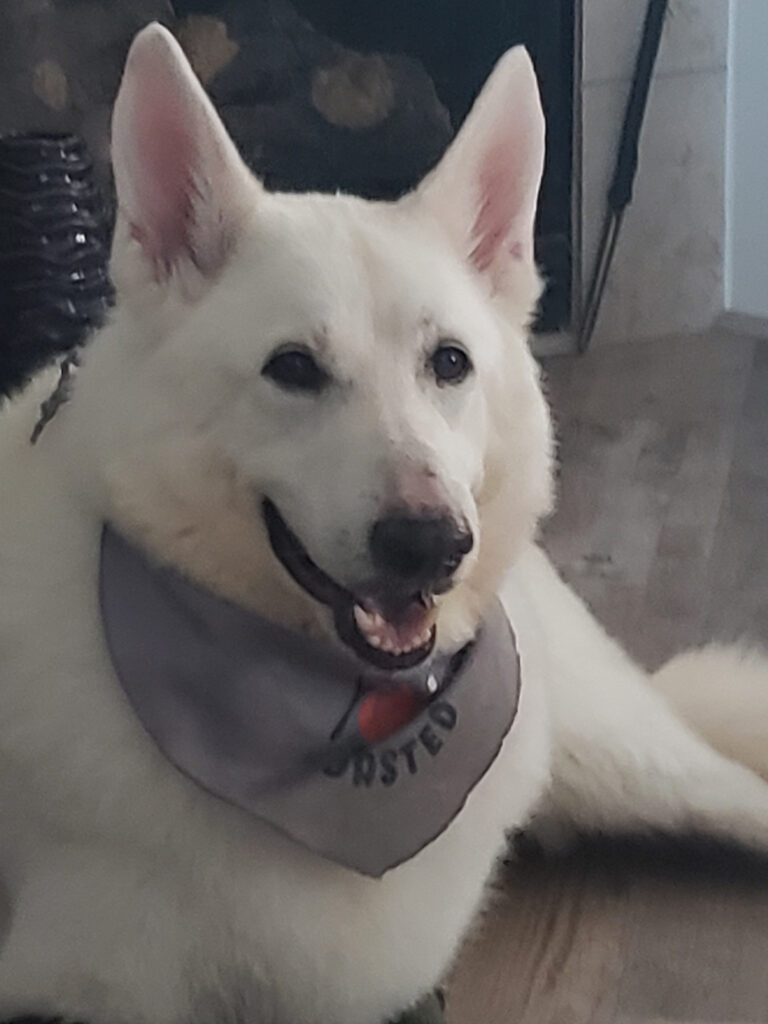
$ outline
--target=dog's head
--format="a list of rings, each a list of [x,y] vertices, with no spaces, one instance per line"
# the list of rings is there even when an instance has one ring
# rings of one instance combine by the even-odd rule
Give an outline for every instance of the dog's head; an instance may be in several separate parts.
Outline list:
[[[520,543],[530,537],[550,495],[550,426],[525,334],[540,288],[533,257],[533,224],[543,160],[544,126],[532,64],[522,48],[502,57],[451,149],[415,192],[390,205],[341,196],[268,194],[247,170],[175,41],[163,28],[150,25],[133,43],[113,115],[113,160],[120,207],[112,262],[119,300],[113,323],[95,344],[80,378],[98,411],[108,516],[152,552],[227,596],[294,626],[333,631],[363,658],[386,669],[415,664],[427,656],[438,634],[450,643],[469,633]]]

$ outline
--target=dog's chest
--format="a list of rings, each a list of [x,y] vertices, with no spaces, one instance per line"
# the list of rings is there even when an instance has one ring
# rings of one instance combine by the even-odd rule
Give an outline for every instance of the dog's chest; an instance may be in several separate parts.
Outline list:
[[[536,707],[526,705],[501,753],[452,826],[420,854],[380,880],[365,879],[348,872],[329,872],[312,858],[294,860],[287,850],[272,849],[268,855],[269,895],[260,878],[252,881],[258,891],[249,914],[242,914],[250,900],[237,900],[240,910],[231,911],[243,941],[223,953],[220,991],[197,992],[196,999],[217,997],[221,1005],[239,1005],[246,998],[262,1002],[277,1024],[300,1020],[333,1020],[335,1024],[380,1023],[432,989],[443,977],[466,929],[480,909],[497,856],[504,851],[507,832],[525,821],[538,794],[545,762],[545,746],[540,740],[541,721]],[[227,962],[249,966],[235,977],[227,973]],[[316,1015],[318,1004],[324,1007],[323,1015]]]

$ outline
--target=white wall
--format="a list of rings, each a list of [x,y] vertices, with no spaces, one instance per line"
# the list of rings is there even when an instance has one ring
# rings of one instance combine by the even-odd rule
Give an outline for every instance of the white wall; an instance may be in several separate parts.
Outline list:
[[[634,200],[625,217],[595,334],[595,346],[640,338],[697,332],[707,328],[723,311],[724,213],[727,47],[729,23],[728,0],[671,0],[641,142],[640,162]],[[583,0],[584,25],[582,111],[582,251],[585,285],[591,274],[605,207],[605,199],[648,0]],[[768,9],[768,0],[752,0],[756,4]],[[763,36],[768,67],[768,35]]]
[[[731,0],[731,19],[729,49],[726,193],[726,308],[732,312],[768,319],[768,0]]]

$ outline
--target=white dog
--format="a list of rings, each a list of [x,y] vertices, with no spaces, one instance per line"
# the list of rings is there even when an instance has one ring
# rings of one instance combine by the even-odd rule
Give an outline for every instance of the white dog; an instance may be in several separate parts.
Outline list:
[[[0,418],[0,886],[8,911],[0,921],[0,1017],[34,1013],[100,1024],[247,1021],[257,1024],[383,1024],[440,982],[476,914],[508,831],[530,822],[551,838],[568,829],[694,830],[768,849],[768,786],[738,758],[757,768],[768,726],[767,671],[723,652],[690,656],[664,683],[695,716],[697,705],[680,681],[704,677],[702,722],[718,747],[718,709],[738,680],[750,715],[741,746],[737,709],[731,708],[723,755],[689,731],[559,579],[533,538],[550,505],[551,429],[525,330],[540,289],[533,258],[533,221],[543,160],[544,126],[532,65],[522,48],[503,56],[447,156],[414,193],[391,205],[341,196],[267,194],[247,171],[176,43],[164,29],[150,25],[133,44],[113,117],[113,156],[120,205],[112,265],[120,299],[110,323],[92,340],[72,393],[33,447],[28,440],[56,378],[44,373]],[[372,712],[353,768],[337,767],[339,803],[322,798],[335,772],[299,782],[286,810],[262,748],[288,759],[298,718],[308,750],[324,712],[323,660],[368,666],[384,720]],[[255,788],[200,764],[198,745],[210,742],[229,765],[231,738],[208,735],[219,713],[236,732],[248,707],[231,716],[229,650],[214,642],[198,657],[193,618],[171,636],[176,597],[155,590],[171,578],[202,616],[255,624],[283,651],[264,678],[268,697],[245,729],[238,757],[267,774]],[[181,665],[201,678],[214,710],[188,707]],[[274,680],[301,658],[306,705]],[[382,750],[380,741],[431,714],[413,742]],[[520,676],[507,623],[488,625],[499,596],[516,639]],[[460,709],[429,704],[465,681]],[[459,777],[457,792],[442,790],[442,763]]]

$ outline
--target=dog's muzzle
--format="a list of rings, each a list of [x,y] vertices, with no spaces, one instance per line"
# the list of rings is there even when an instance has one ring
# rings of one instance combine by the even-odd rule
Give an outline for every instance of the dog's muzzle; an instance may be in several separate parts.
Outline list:
[[[442,512],[419,515],[409,515],[398,512],[383,517],[374,524],[369,535],[370,554],[375,571],[374,577],[352,590],[343,586],[317,566],[271,500],[264,499],[263,516],[274,554],[291,577],[308,595],[331,608],[338,637],[361,658],[377,668],[389,672],[411,668],[423,662],[433,652],[436,636],[435,596],[450,589],[454,574],[473,546],[474,540],[470,531]]]

